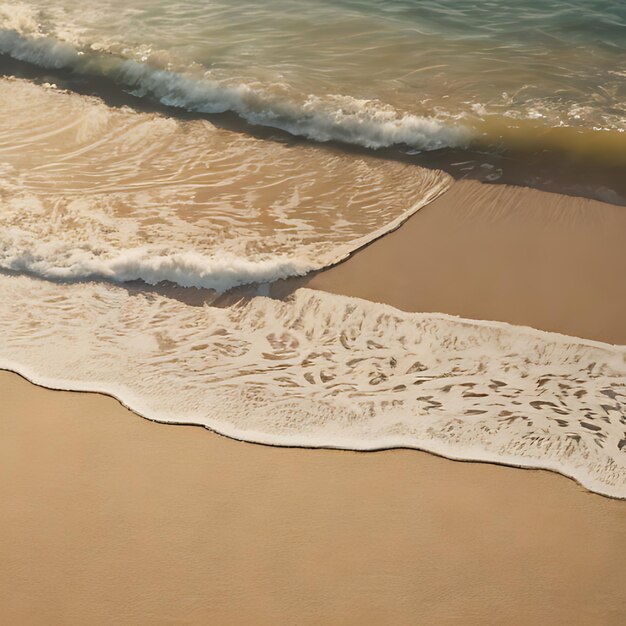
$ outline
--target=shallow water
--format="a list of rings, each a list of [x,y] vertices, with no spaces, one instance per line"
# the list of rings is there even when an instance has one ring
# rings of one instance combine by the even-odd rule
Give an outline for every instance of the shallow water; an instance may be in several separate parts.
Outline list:
[[[246,283],[269,281],[310,272],[338,262],[359,247],[391,229],[449,187],[452,179],[442,172],[406,164],[324,150],[313,145],[291,146],[221,130],[204,121],[179,121],[155,115],[110,108],[98,101],[17,80],[0,82],[0,152],[3,232],[0,236],[0,268],[25,271],[51,278],[72,280],[98,277],[116,281],[141,279],[153,285],[165,279],[182,285],[223,290]],[[23,114],[36,102],[37,114]]]

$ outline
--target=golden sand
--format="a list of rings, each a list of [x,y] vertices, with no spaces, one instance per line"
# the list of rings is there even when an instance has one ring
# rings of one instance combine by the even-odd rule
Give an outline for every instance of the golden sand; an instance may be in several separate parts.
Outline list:
[[[358,253],[350,260],[316,276],[307,283],[310,287],[387,303],[407,311],[442,312],[469,318],[498,320],[616,344],[626,344],[626,211],[624,207],[587,199],[567,196],[526,188],[461,181],[442,196],[422,209],[401,227]]]
[[[589,493],[572,481],[553,473],[449,461],[415,451],[364,453],[273,448],[231,441],[198,428],[158,425],[136,417],[111,398],[91,394],[55,392],[35,387],[13,374],[1,374],[0,507],[0,622],[7,624],[439,624],[619,624],[625,613],[626,503]]]

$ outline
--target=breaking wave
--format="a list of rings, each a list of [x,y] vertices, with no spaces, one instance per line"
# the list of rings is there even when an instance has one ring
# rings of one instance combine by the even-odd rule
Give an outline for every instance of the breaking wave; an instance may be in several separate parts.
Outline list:
[[[197,78],[132,60],[87,50],[79,50],[70,44],[47,37],[29,37],[9,29],[0,30],[0,53],[44,68],[70,70],[75,73],[107,78],[134,95],[153,99],[165,105],[193,112],[210,114],[232,112],[250,124],[281,129],[293,135],[320,142],[335,141],[374,149],[403,144],[415,149],[427,151],[448,147],[466,146],[471,137],[470,129],[454,123],[445,123],[434,118],[400,113],[392,107],[374,101],[336,95],[323,98],[313,95],[300,102],[274,97],[260,89],[243,84],[232,85],[205,78]]]
[[[63,266],[56,265],[48,259],[38,259],[28,252],[3,261],[1,266],[6,269],[26,272],[44,277],[63,281],[101,279],[117,282],[127,282],[139,280],[153,286],[166,281],[185,287],[203,288],[223,292],[237,286],[253,283],[266,283],[295,276],[302,276],[317,268],[311,264],[295,259],[278,257],[255,261],[231,255],[205,256],[192,251],[180,252],[169,255],[154,256],[150,250],[133,249],[124,251],[113,258],[99,260],[88,258],[81,262],[71,261]]]

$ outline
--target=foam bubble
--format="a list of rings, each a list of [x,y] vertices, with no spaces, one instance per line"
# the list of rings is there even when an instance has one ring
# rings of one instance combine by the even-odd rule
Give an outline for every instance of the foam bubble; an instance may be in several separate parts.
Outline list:
[[[102,283],[59,285],[22,276],[0,276],[1,367],[16,370],[36,382],[57,388],[99,391],[113,395],[140,414],[162,422],[198,424],[234,438],[269,444],[368,450],[392,447],[414,447],[454,458],[550,469],[572,477],[596,492],[626,499],[626,429],[623,423],[626,400],[626,348],[496,323],[468,321],[438,314],[410,314],[379,304],[302,289],[286,302],[259,296],[230,307],[191,306],[155,293],[138,293]]]
[[[32,6],[22,3],[0,3],[0,24],[3,29],[24,35],[38,36],[42,34],[40,26],[39,14]]]

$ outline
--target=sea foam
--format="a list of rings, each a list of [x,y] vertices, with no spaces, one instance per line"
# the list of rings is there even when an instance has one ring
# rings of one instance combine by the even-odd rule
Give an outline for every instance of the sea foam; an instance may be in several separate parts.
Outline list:
[[[68,69],[75,73],[106,78],[137,96],[152,98],[167,106],[208,114],[232,112],[251,124],[283,129],[293,135],[320,142],[335,141],[372,148],[379,148],[402,144],[425,151],[449,147],[465,146],[471,138],[471,131],[463,125],[397,111],[393,107],[374,101],[339,95],[323,97],[312,95],[303,101],[284,99],[272,95],[266,90],[243,84],[231,84],[206,77],[186,75],[133,60],[100,53],[87,46],[80,50],[68,43],[44,36],[25,35],[12,28],[0,29],[0,53],[48,69]]]
[[[220,293],[235,287],[252,283],[268,283],[291,277],[302,276],[318,268],[303,260],[277,256],[257,261],[239,257],[230,254],[204,255],[192,251],[158,254],[148,248],[135,248],[123,251],[112,257],[99,259],[88,253],[83,255],[72,252],[60,259],[44,252],[29,251],[13,254],[5,254],[0,265],[6,269],[24,272],[62,281],[79,281],[91,279],[98,279],[121,283],[140,280],[149,285],[156,285],[165,281],[181,286],[209,289]]]
[[[397,447],[419,448],[452,458],[554,470],[571,477],[598,493],[626,499],[626,348],[491,322],[477,322],[436,314],[408,314],[380,304],[300,288],[287,302],[258,296],[230,307],[190,306],[156,293],[130,291],[106,283],[56,284],[23,276],[0,275],[0,325],[3,337],[0,349],[0,367],[17,371],[35,382],[54,388],[97,391],[113,395],[141,415],[161,422],[197,424],[233,438],[265,444],[367,450]]]

